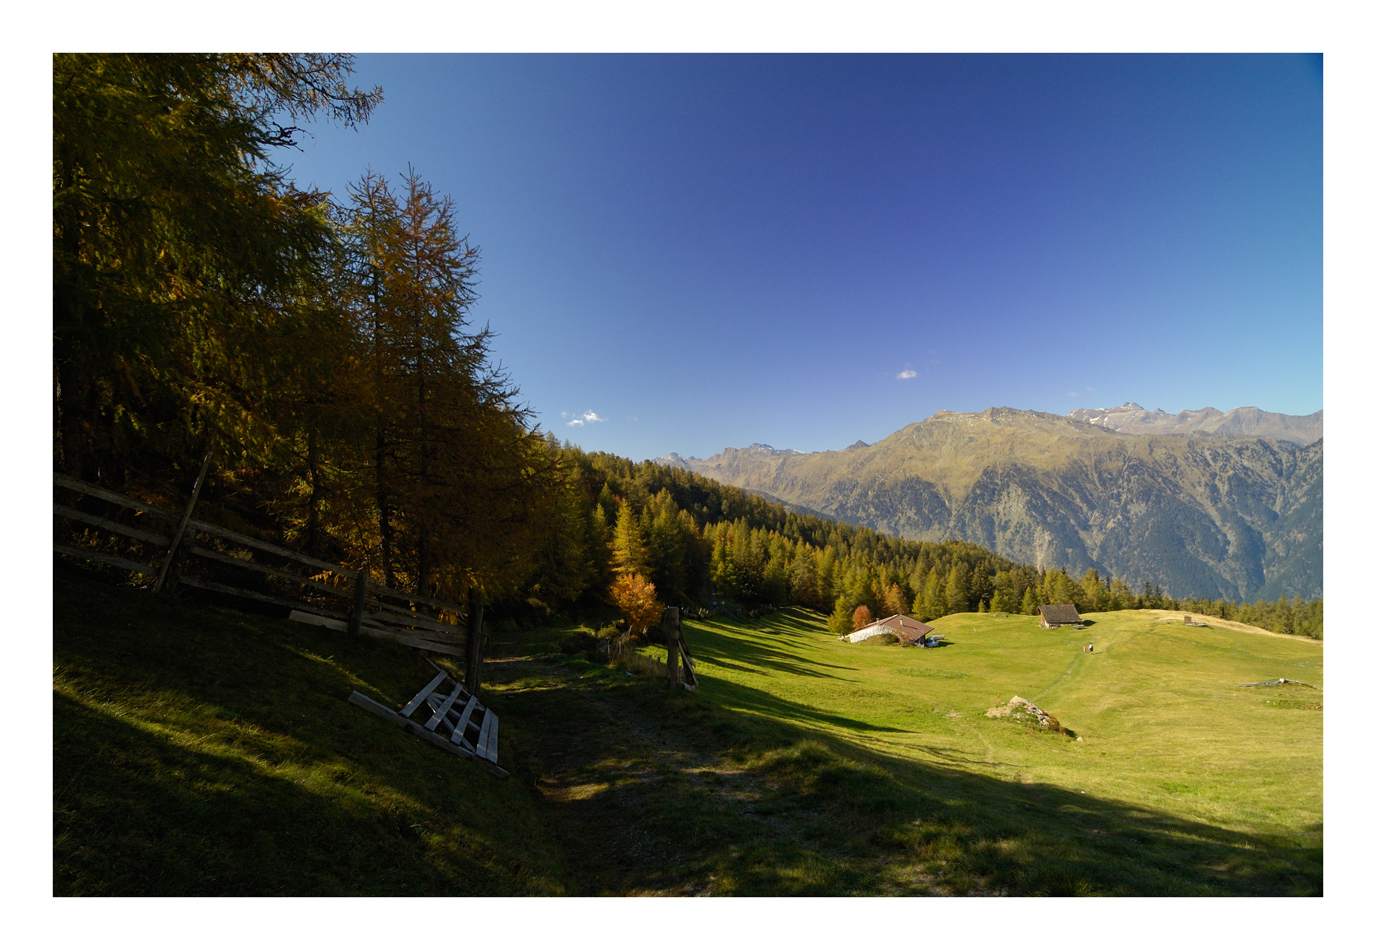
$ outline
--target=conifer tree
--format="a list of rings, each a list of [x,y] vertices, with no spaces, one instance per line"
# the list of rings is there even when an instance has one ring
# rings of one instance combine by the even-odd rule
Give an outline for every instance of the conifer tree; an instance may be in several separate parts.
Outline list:
[[[649,578],[650,568],[644,539],[638,518],[628,503],[620,506],[613,537],[613,562],[614,570],[618,575],[639,574]]]

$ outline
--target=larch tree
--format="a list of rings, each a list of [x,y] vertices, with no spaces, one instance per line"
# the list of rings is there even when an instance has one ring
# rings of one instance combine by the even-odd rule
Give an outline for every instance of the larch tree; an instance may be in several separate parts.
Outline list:
[[[271,442],[262,396],[273,381],[262,372],[277,351],[308,335],[295,302],[309,295],[325,269],[332,239],[323,195],[296,190],[275,156],[299,140],[295,121],[321,114],[348,127],[365,121],[382,95],[346,87],[352,57],[313,54],[211,55],[58,54],[53,59],[53,352],[55,464],[76,476],[90,475],[98,466],[105,480],[124,481],[129,472],[164,473],[217,439],[225,451],[239,452],[244,441]]]

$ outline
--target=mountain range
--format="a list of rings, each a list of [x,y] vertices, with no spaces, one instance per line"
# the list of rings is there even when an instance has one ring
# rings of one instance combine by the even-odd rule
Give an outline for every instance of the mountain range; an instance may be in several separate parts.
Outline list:
[[[743,449],[729,448],[705,460],[673,454],[655,461],[684,468],[801,509],[915,540],[961,539],[980,544],[1014,560],[1081,573],[1091,567],[1139,588],[1146,581],[1162,585],[1171,596],[1255,600],[1297,595],[1307,599],[1322,597],[1322,412],[1294,417],[1245,406],[1225,413],[1212,408],[1169,415],[1130,403],[1113,409],[1079,409],[1066,416],[1003,407],[976,413],[939,412],[872,445],[859,441],[844,450],[807,453],[757,443]]]

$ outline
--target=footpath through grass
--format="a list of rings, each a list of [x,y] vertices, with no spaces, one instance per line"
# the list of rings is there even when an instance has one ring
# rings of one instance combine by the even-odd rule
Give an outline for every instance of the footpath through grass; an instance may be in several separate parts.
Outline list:
[[[697,694],[669,693],[662,681],[562,654],[563,629],[504,635],[494,646],[484,698],[501,717],[504,783],[344,703],[352,688],[398,704],[427,679],[428,666],[408,648],[225,611],[160,602],[145,594],[60,577],[55,638],[55,893],[730,894],[1314,894],[1322,892],[1322,692],[1298,687],[1239,689],[1240,684],[1283,677],[1322,687],[1322,643],[1161,623],[1153,612],[1107,613],[1086,631],[1041,631],[1032,618],[964,615],[936,623],[951,645],[926,651],[837,642],[817,615],[790,609],[758,621],[711,620],[686,626],[702,685]],[[983,716],[1016,693],[1042,705],[1083,741]]]

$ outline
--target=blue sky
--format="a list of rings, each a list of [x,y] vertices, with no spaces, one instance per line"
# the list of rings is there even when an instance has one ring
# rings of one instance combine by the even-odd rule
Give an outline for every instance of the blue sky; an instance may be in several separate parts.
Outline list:
[[[1300,415],[1323,408],[1322,69],[1316,58],[1276,56],[620,56],[360,55],[354,81],[382,85],[386,100],[361,132],[313,126],[314,139],[292,159],[297,180],[340,192],[368,167],[394,177],[410,166],[455,200],[458,222],[482,250],[480,297],[472,316],[498,333],[494,349],[544,427],[585,447],[643,459],[674,452],[701,456],[758,441],[812,452],[880,438],[937,410],[978,411],[997,404],[1054,412],[1135,401],[1152,410],[1249,405]]]

